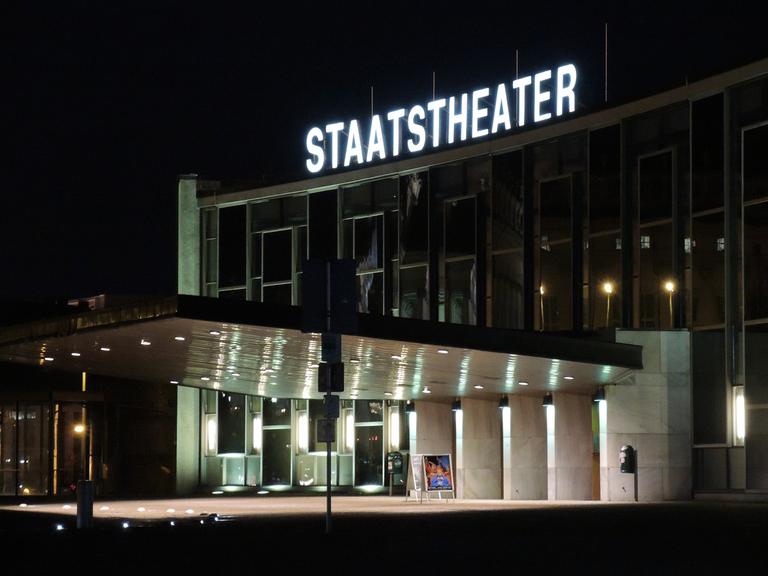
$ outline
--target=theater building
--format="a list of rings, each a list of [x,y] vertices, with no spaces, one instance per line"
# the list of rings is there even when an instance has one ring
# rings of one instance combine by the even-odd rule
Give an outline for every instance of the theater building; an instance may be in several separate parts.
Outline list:
[[[326,486],[326,459],[317,424],[325,412],[316,381],[321,335],[301,332],[302,262],[308,259],[355,259],[359,329],[341,337],[346,382],[332,450],[332,484],[340,490],[383,492],[388,485],[386,453],[451,454],[458,498],[633,500],[649,501],[715,497],[754,497],[768,492],[768,139],[768,59],[637,101],[579,112],[577,68],[560,67],[496,87],[442,99],[366,119],[313,127],[306,136],[307,179],[258,189],[182,175],[178,187],[178,294],[167,298],[81,301],[78,311],[0,327],[4,383],[0,388],[2,495],[65,495],[77,477],[92,477],[101,493],[187,493],[216,490],[314,491]],[[618,453],[625,444],[637,449],[637,475],[621,473]],[[403,490],[405,474],[392,479]]]

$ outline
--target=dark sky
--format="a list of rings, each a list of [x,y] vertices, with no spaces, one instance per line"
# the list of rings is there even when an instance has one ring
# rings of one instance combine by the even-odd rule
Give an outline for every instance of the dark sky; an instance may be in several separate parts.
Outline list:
[[[519,48],[521,73],[534,72],[572,60],[580,70],[580,102],[590,109],[598,103],[603,89],[603,24],[609,21],[609,101],[617,104],[767,56],[768,44],[759,10],[746,2],[731,1],[707,12],[690,12],[687,5],[669,2],[648,9],[618,1],[622,9],[575,2],[568,9],[551,2],[467,2],[459,8],[439,8],[443,2],[415,3],[350,3],[351,9],[329,2],[310,12],[288,2],[283,10],[252,1],[247,9],[204,11],[190,8],[191,3],[141,10],[136,2],[77,3],[79,7],[44,8],[35,2],[6,20],[10,42],[4,74],[6,143],[0,224],[5,239],[0,250],[0,298],[60,298],[102,293],[173,293],[175,289],[175,207],[177,174],[193,172],[210,179],[288,180],[303,176],[304,140],[307,127],[334,119],[366,118],[370,111],[370,85],[374,86],[376,111],[426,101],[431,95],[432,70],[436,72],[438,94],[447,95],[508,80],[514,72],[514,51]]]

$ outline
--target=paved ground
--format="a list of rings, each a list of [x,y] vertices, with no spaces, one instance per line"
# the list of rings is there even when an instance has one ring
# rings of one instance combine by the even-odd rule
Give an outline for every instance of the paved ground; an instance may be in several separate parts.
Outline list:
[[[387,497],[335,497],[334,533],[324,535],[323,497],[287,496],[245,497],[225,496],[187,499],[97,502],[95,529],[88,531],[74,530],[74,508],[64,509],[62,503],[3,507],[0,511],[0,560],[4,569],[12,567],[27,574],[158,572],[223,574],[227,571],[278,574],[304,572],[361,575],[425,570],[448,575],[464,572],[507,572],[577,574],[588,572],[611,574],[748,574],[764,572],[768,532],[768,503],[693,502],[648,504],[547,502],[451,501],[420,504]],[[62,524],[65,530],[55,531],[55,525]]]
[[[181,498],[158,500],[97,501],[94,506],[94,517],[98,519],[126,519],[140,522],[190,518],[202,515],[217,514],[223,518],[258,518],[266,516],[292,516],[325,515],[326,501],[323,496],[283,496],[236,497],[222,495],[218,497],[192,498]],[[408,501],[403,497],[369,496],[334,496],[332,505],[335,513],[343,515],[352,514],[394,514],[398,515],[493,511],[557,508],[580,506],[596,507],[618,505],[613,503],[574,501],[557,501],[450,500],[446,499],[419,502],[412,498]],[[44,504],[25,503],[8,506],[0,506],[0,510],[51,515],[76,516],[76,502]]]

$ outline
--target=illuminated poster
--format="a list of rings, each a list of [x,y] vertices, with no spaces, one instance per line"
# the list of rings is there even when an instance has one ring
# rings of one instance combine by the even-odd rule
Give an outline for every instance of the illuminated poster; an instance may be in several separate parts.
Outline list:
[[[450,455],[425,455],[423,458],[424,474],[426,482],[427,491],[454,491],[452,474],[451,459]]]
[[[413,489],[420,492],[424,490],[422,483],[423,481],[422,459],[421,455],[411,455],[411,468],[413,484]]]

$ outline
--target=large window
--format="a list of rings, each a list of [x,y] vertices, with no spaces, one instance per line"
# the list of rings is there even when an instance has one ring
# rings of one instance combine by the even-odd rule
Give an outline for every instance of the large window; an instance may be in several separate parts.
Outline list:
[[[384,446],[383,433],[384,403],[380,401],[356,400],[354,404],[355,426],[355,441],[354,482],[355,486],[374,485],[384,485]]]
[[[218,243],[219,251],[219,272],[218,277],[219,285],[218,294],[219,298],[246,299],[246,269],[247,265],[246,254],[246,205],[239,205],[219,209],[219,221],[218,225],[219,235]]]
[[[400,177],[399,232],[399,316],[408,318],[429,319],[428,260],[429,234],[429,199],[428,172],[422,172]]]
[[[209,208],[201,211],[202,227],[202,251],[203,273],[203,296],[216,297],[218,292],[218,209],[214,208]]]
[[[492,323],[493,327],[523,329],[523,245],[524,239],[523,216],[524,212],[523,195],[523,154],[522,150],[492,157],[491,235],[492,239]]]
[[[395,292],[396,274],[398,259],[397,248],[398,179],[389,178],[347,188],[341,189],[342,205],[342,244],[344,257],[354,259],[357,265],[358,311],[375,314],[382,314],[389,308],[393,307],[392,300],[389,296]]]
[[[48,495],[49,469],[48,453],[49,447],[49,406],[45,404],[18,402],[0,404],[0,495]]]
[[[636,250],[639,275],[637,283],[639,303],[639,327],[644,328],[667,329],[674,327],[674,303],[675,293],[681,289],[675,275],[674,262],[674,252],[673,201],[676,188],[674,184],[674,152],[670,150],[638,158],[638,194],[636,204],[638,208],[638,224],[636,236]]]
[[[478,196],[488,185],[488,162],[481,160],[476,163],[458,164],[436,168],[430,174],[430,194],[434,209],[430,217],[431,226],[438,228],[430,230],[430,237],[434,244],[430,246],[430,252],[437,257],[439,279],[438,318],[442,321],[467,324],[478,324],[478,272],[477,268],[478,240]]]
[[[255,202],[250,205],[251,212],[250,257],[250,296],[252,300],[288,305],[300,302],[301,263],[307,258],[307,199],[306,194]]]
[[[537,144],[525,149],[526,188],[532,196],[532,207],[535,212],[531,250],[533,261],[533,273],[531,289],[532,315],[533,325],[536,329],[550,331],[566,331],[582,328],[583,230],[584,211],[583,207],[587,173],[587,133],[579,132],[558,139]]]
[[[590,175],[587,256],[588,260],[587,327],[594,329],[621,325],[622,318],[621,247],[620,142],[620,125],[616,125],[590,132]]]
[[[569,330],[572,326],[572,275],[573,271],[572,256],[572,201],[571,176],[541,182],[539,189],[539,273],[538,283],[540,324],[541,330]]]
[[[276,485],[291,485],[292,481],[291,471],[292,465],[291,400],[273,398],[264,400],[263,409],[262,484],[267,486]]]

